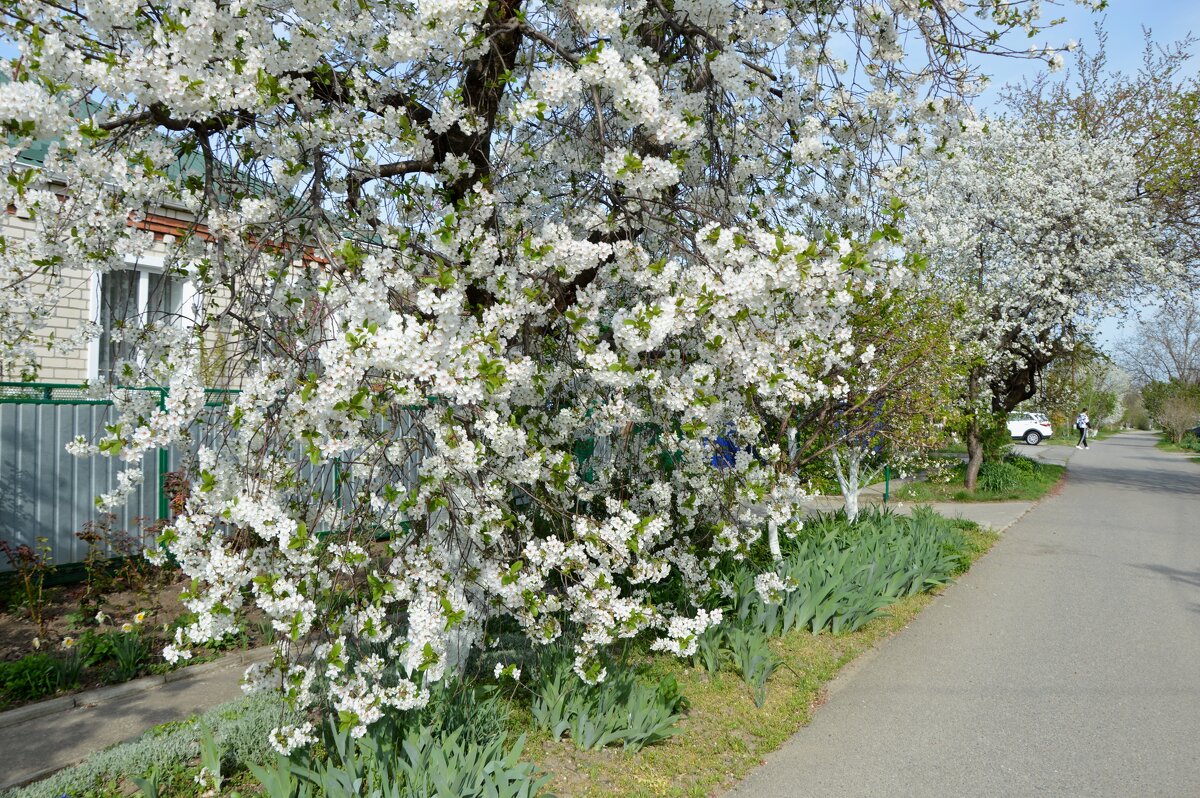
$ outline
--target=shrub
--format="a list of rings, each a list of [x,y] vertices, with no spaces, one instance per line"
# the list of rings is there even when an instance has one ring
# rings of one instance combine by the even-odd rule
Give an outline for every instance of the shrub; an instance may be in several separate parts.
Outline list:
[[[1187,432],[1200,421],[1200,400],[1192,396],[1171,396],[1163,401],[1158,414],[1158,420],[1164,431],[1173,443],[1180,444]]]
[[[24,602],[32,622],[38,626],[41,633],[45,631],[43,616],[46,604],[44,585],[46,577],[55,571],[52,559],[52,551],[47,537],[38,536],[34,547],[24,544],[14,544],[0,538],[0,553],[4,554],[10,566],[16,574],[23,593]]]
[[[1016,470],[1025,475],[1033,475],[1037,469],[1037,464],[1030,458],[1022,455],[1014,454],[1010,454],[1005,458],[1003,462],[1011,466]]]
[[[60,668],[56,659],[52,655],[44,653],[34,653],[15,661],[0,663],[0,685],[6,697],[14,701],[33,701],[52,695],[58,691],[60,683]]]
[[[1024,482],[1022,470],[1007,461],[984,462],[980,468],[978,479],[978,485],[983,491],[994,493],[1003,493],[1017,489]]]

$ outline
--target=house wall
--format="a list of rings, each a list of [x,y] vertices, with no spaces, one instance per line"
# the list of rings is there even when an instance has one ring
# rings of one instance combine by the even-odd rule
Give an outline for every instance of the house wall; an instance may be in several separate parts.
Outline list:
[[[61,298],[56,304],[52,316],[44,322],[39,336],[42,340],[70,338],[83,324],[98,318],[97,286],[91,271],[65,265],[61,271],[63,280]],[[38,381],[61,384],[79,384],[95,377],[94,364],[95,352],[86,344],[67,350],[59,348],[55,351],[44,345],[37,348]],[[169,252],[169,246],[163,238],[182,231],[192,223],[185,212],[163,208],[162,212],[151,215],[138,226],[154,231],[156,241],[149,254],[165,257]],[[37,234],[37,223],[26,215],[10,212],[0,217],[0,235],[15,242],[25,240]],[[34,275],[34,284],[43,290],[48,289],[49,281],[44,274]],[[7,375],[5,379],[16,380],[18,375]]]
[[[90,281],[88,272],[80,269],[67,268],[63,270],[64,290],[52,317],[45,322],[44,335],[54,334],[56,338],[69,337],[84,323],[88,321],[91,310]],[[79,383],[87,378],[88,353],[86,345],[72,351],[51,353],[47,347],[42,346],[38,355],[39,369],[38,379],[42,381],[60,383]],[[3,216],[0,233],[9,240],[22,241],[33,236],[36,231],[36,223],[27,216],[9,212]],[[49,282],[44,275],[39,274],[34,277],[35,284],[44,291]]]

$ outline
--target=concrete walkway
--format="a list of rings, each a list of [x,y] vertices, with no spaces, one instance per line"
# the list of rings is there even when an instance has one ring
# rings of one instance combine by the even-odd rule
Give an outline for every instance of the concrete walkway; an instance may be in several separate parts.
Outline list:
[[[731,793],[739,798],[824,796],[1200,796],[1200,468],[1185,458],[1155,449],[1152,434],[1128,433],[1097,443],[1087,452],[1067,448],[1071,469],[1063,493],[1040,503],[1013,526],[985,559],[942,595],[903,632],[844,672],[831,686],[829,698],[813,721]]]
[[[928,505],[939,514],[949,518],[961,518],[974,521],[984,527],[1000,532],[1008,528],[1033,508],[1034,503],[1025,501],[1008,501],[1004,502],[935,502]],[[910,480],[896,479],[887,484],[877,483],[863,488],[860,494],[860,507],[883,505],[885,495],[892,497],[885,505],[899,514],[910,514],[915,504],[894,500],[897,489]],[[1014,450],[1021,455],[1056,465],[1066,465],[1072,455],[1078,451],[1073,446],[1047,445],[1031,446],[1022,443],[1013,445]],[[811,496],[806,502],[806,510],[815,513],[835,512],[843,507],[844,501],[840,495]]]
[[[0,790],[28,783],[81,761],[94,752],[136,737],[156,725],[170,721],[182,720],[240,696],[240,681],[247,664],[269,657],[267,648],[236,653],[213,662],[189,667],[163,677],[146,677],[127,683],[85,692],[0,713],[0,755],[4,756],[0,774]]]

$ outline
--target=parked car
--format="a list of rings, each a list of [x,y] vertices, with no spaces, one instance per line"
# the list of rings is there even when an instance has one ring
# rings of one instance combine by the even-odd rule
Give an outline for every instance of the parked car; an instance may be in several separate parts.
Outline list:
[[[1053,433],[1051,422],[1045,414],[1025,412],[1014,412],[1009,414],[1007,424],[1011,437],[1024,440],[1028,445],[1037,445],[1045,438],[1050,437]]]

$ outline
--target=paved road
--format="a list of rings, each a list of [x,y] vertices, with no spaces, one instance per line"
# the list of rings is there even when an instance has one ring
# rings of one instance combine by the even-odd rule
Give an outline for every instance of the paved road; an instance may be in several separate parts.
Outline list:
[[[967,576],[941,596],[910,627],[840,678],[813,721],[731,793],[738,798],[876,796],[1200,796],[1200,466],[1155,449],[1148,433],[1128,433],[1073,452],[1065,489],[1024,516]]]

